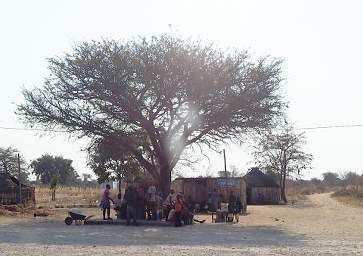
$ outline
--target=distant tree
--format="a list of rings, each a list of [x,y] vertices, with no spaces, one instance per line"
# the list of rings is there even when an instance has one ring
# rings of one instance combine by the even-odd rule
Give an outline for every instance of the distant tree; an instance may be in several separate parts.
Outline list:
[[[56,175],[52,177],[50,183],[49,187],[51,191],[51,200],[54,201],[56,200],[56,192],[59,182],[59,177],[60,176]]]
[[[36,175],[37,179],[38,179],[44,184],[50,184],[54,177],[57,177],[57,183],[64,185],[72,184],[76,183],[79,177],[72,166],[72,160],[63,158],[62,156],[54,156],[46,154],[31,162],[30,166],[32,169],[32,173]]]
[[[215,148],[224,140],[239,139],[250,130],[265,129],[274,125],[276,117],[280,115],[285,105],[280,94],[281,70],[281,60],[268,58],[253,59],[246,51],[236,51],[223,52],[211,46],[166,35],[148,39],[144,38],[122,42],[107,40],[100,42],[86,42],[76,46],[72,52],[61,57],[49,59],[50,77],[46,79],[44,87],[24,91],[25,103],[19,106],[17,113],[29,125],[39,125],[47,129],[62,128],[79,137],[86,136],[93,140],[104,139],[114,142],[114,152],[122,152],[136,160],[159,184],[163,192],[167,194],[170,188],[172,171],[186,148],[197,144]]]
[[[281,190],[281,199],[287,203],[286,192],[286,178],[294,173],[299,175],[302,170],[309,168],[312,160],[312,155],[305,153],[302,149],[303,145],[306,143],[304,133],[297,133],[290,124],[285,123],[281,129],[262,133],[257,139],[256,142],[254,156],[256,161],[261,167],[269,172],[277,174],[279,178],[279,182]]]
[[[24,158],[17,149],[10,147],[6,148],[0,148],[0,172],[5,172],[17,178],[22,182],[24,182],[28,181],[28,177],[29,173],[26,162]],[[18,157],[18,153],[20,156],[20,175],[19,177]]]
[[[322,184],[322,180],[321,180],[317,178],[311,178],[310,182],[315,185],[321,185]]]
[[[331,186],[337,186],[341,184],[341,179],[340,179],[338,174],[336,173],[330,172],[326,172],[322,174],[323,176],[323,181],[326,185]]]
[[[88,164],[95,174],[96,174],[98,182],[100,183],[112,180],[117,180],[121,185],[121,181],[130,182],[136,182],[141,180],[144,176],[144,170],[139,164],[136,159],[129,155],[124,154],[122,151],[116,151],[114,150],[116,146],[114,146],[112,141],[106,141],[103,139],[94,143],[88,148],[89,156],[88,160]],[[119,185],[119,191],[121,188]]]
[[[354,172],[348,172],[344,174],[342,178],[342,183],[346,186],[344,187],[352,186],[355,190],[357,193],[359,190],[359,188],[362,184],[363,186],[363,177],[360,175]]]

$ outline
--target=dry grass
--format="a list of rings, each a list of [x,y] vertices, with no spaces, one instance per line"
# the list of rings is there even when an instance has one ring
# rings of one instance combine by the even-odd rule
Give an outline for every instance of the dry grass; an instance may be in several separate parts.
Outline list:
[[[54,201],[51,200],[51,192],[48,186],[36,186],[35,189],[36,206],[28,206],[24,207],[20,205],[14,205],[4,206],[0,205],[0,217],[31,217],[35,213],[41,213],[43,212],[48,214],[52,217],[63,216],[67,213],[67,209],[75,207],[80,208],[90,208],[90,211],[96,211],[99,203],[100,197],[101,192],[99,188],[85,187],[58,187],[56,194],[56,200]],[[117,195],[114,191],[112,195]]]
[[[22,217],[30,215],[33,213],[34,207],[32,206],[26,206],[26,207],[15,205],[0,205],[0,217],[8,216]]]
[[[340,188],[326,186],[323,184],[315,184],[309,181],[302,180],[300,181],[294,181],[288,180],[286,186],[287,186],[286,193],[289,202],[293,202],[291,203],[306,201],[308,195],[318,194],[330,192],[335,191],[336,191]]]
[[[333,193],[332,196],[336,198],[339,201],[347,205],[358,207],[363,207],[363,192],[361,187],[345,187]]]
[[[346,196],[340,196],[335,198],[337,199],[337,200],[342,203],[348,205],[356,207],[363,207],[363,200],[359,198]]]
[[[35,194],[37,206],[39,208],[69,208],[77,206],[78,207],[96,207],[100,198],[100,189],[96,188],[88,187],[59,187],[56,192],[56,200],[54,201],[51,200],[51,193],[49,187],[41,186],[37,186],[35,189]]]

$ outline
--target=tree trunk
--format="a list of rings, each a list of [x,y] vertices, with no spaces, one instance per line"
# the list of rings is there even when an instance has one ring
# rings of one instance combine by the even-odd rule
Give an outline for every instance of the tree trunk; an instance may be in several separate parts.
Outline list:
[[[54,189],[52,189],[51,194],[51,200],[54,201],[55,201],[56,197],[55,199],[56,194],[56,190]]]
[[[119,177],[118,175],[118,193],[121,194],[121,180],[122,180],[120,175]]]
[[[281,198],[286,204],[288,201],[286,195],[286,171],[284,171],[282,183],[281,190]]]
[[[167,165],[166,165],[160,169],[160,177],[158,182],[160,191],[163,193],[163,198],[166,198],[170,192],[171,184],[171,170],[169,166]]]

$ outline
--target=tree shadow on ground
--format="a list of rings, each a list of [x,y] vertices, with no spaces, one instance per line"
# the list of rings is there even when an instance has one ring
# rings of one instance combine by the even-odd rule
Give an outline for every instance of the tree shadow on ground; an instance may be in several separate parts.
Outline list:
[[[261,247],[268,246],[289,246],[296,247],[303,246],[307,240],[304,236],[289,233],[281,228],[269,226],[253,226],[245,227],[238,224],[199,224],[177,228],[173,227],[113,226],[108,225],[82,226],[67,226],[59,222],[27,222],[8,225],[0,225],[0,243],[33,243],[43,245],[78,245],[123,246],[129,245],[150,246],[175,246],[179,245],[198,246],[209,246],[230,247],[253,246]]]

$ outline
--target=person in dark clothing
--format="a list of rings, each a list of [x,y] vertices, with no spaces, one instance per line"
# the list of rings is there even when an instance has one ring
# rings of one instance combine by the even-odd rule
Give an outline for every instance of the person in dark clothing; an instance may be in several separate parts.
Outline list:
[[[124,198],[127,203],[127,211],[126,215],[127,221],[127,225],[130,225],[130,221],[132,218],[133,222],[133,225],[137,225],[136,218],[137,197],[138,196],[137,193],[136,189],[132,186],[131,186],[126,189]]]
[[[231,191],[230,194],[228,202],[228,213],[233,215],[231,216],[233,217],[228,217],[228,220],[232,222],[235,216],[237,221],[238,221],[238,217],[236,216],[239,212],[239,206],[237,198],[234,193],[235,192]]]
[[[139,219],[144,220],[146,215],[146,199],[145,192],[143,187],[140,187],[136,190],[137,196],[136,214],[136,218]]]
[[[240,214],[243,210],[243,205],[240,198],[238,196],[237,198],[237,205],[236,210],[234,214],[237,222],[239,222],[239,216]]]
[[[218,211],[216,210],[220,208],[221,197],[217,191],[217,189],[214,189],[210,196],[208,200],[208,206],[209,210],[213,212]]]
[[[187,199],[185,201],[185,206],[188,208],[189,212],[194,212],[195,206],[195,204],[191,196],[192,195],[188,195]]]
[[[190,195],[189,195],[183,204],[182,216],[183,222],[186,225],[190,225],[194,223],[192,222],[203,223],[207,220],[198,220],[194,218],[194,206],[195,204]]]

